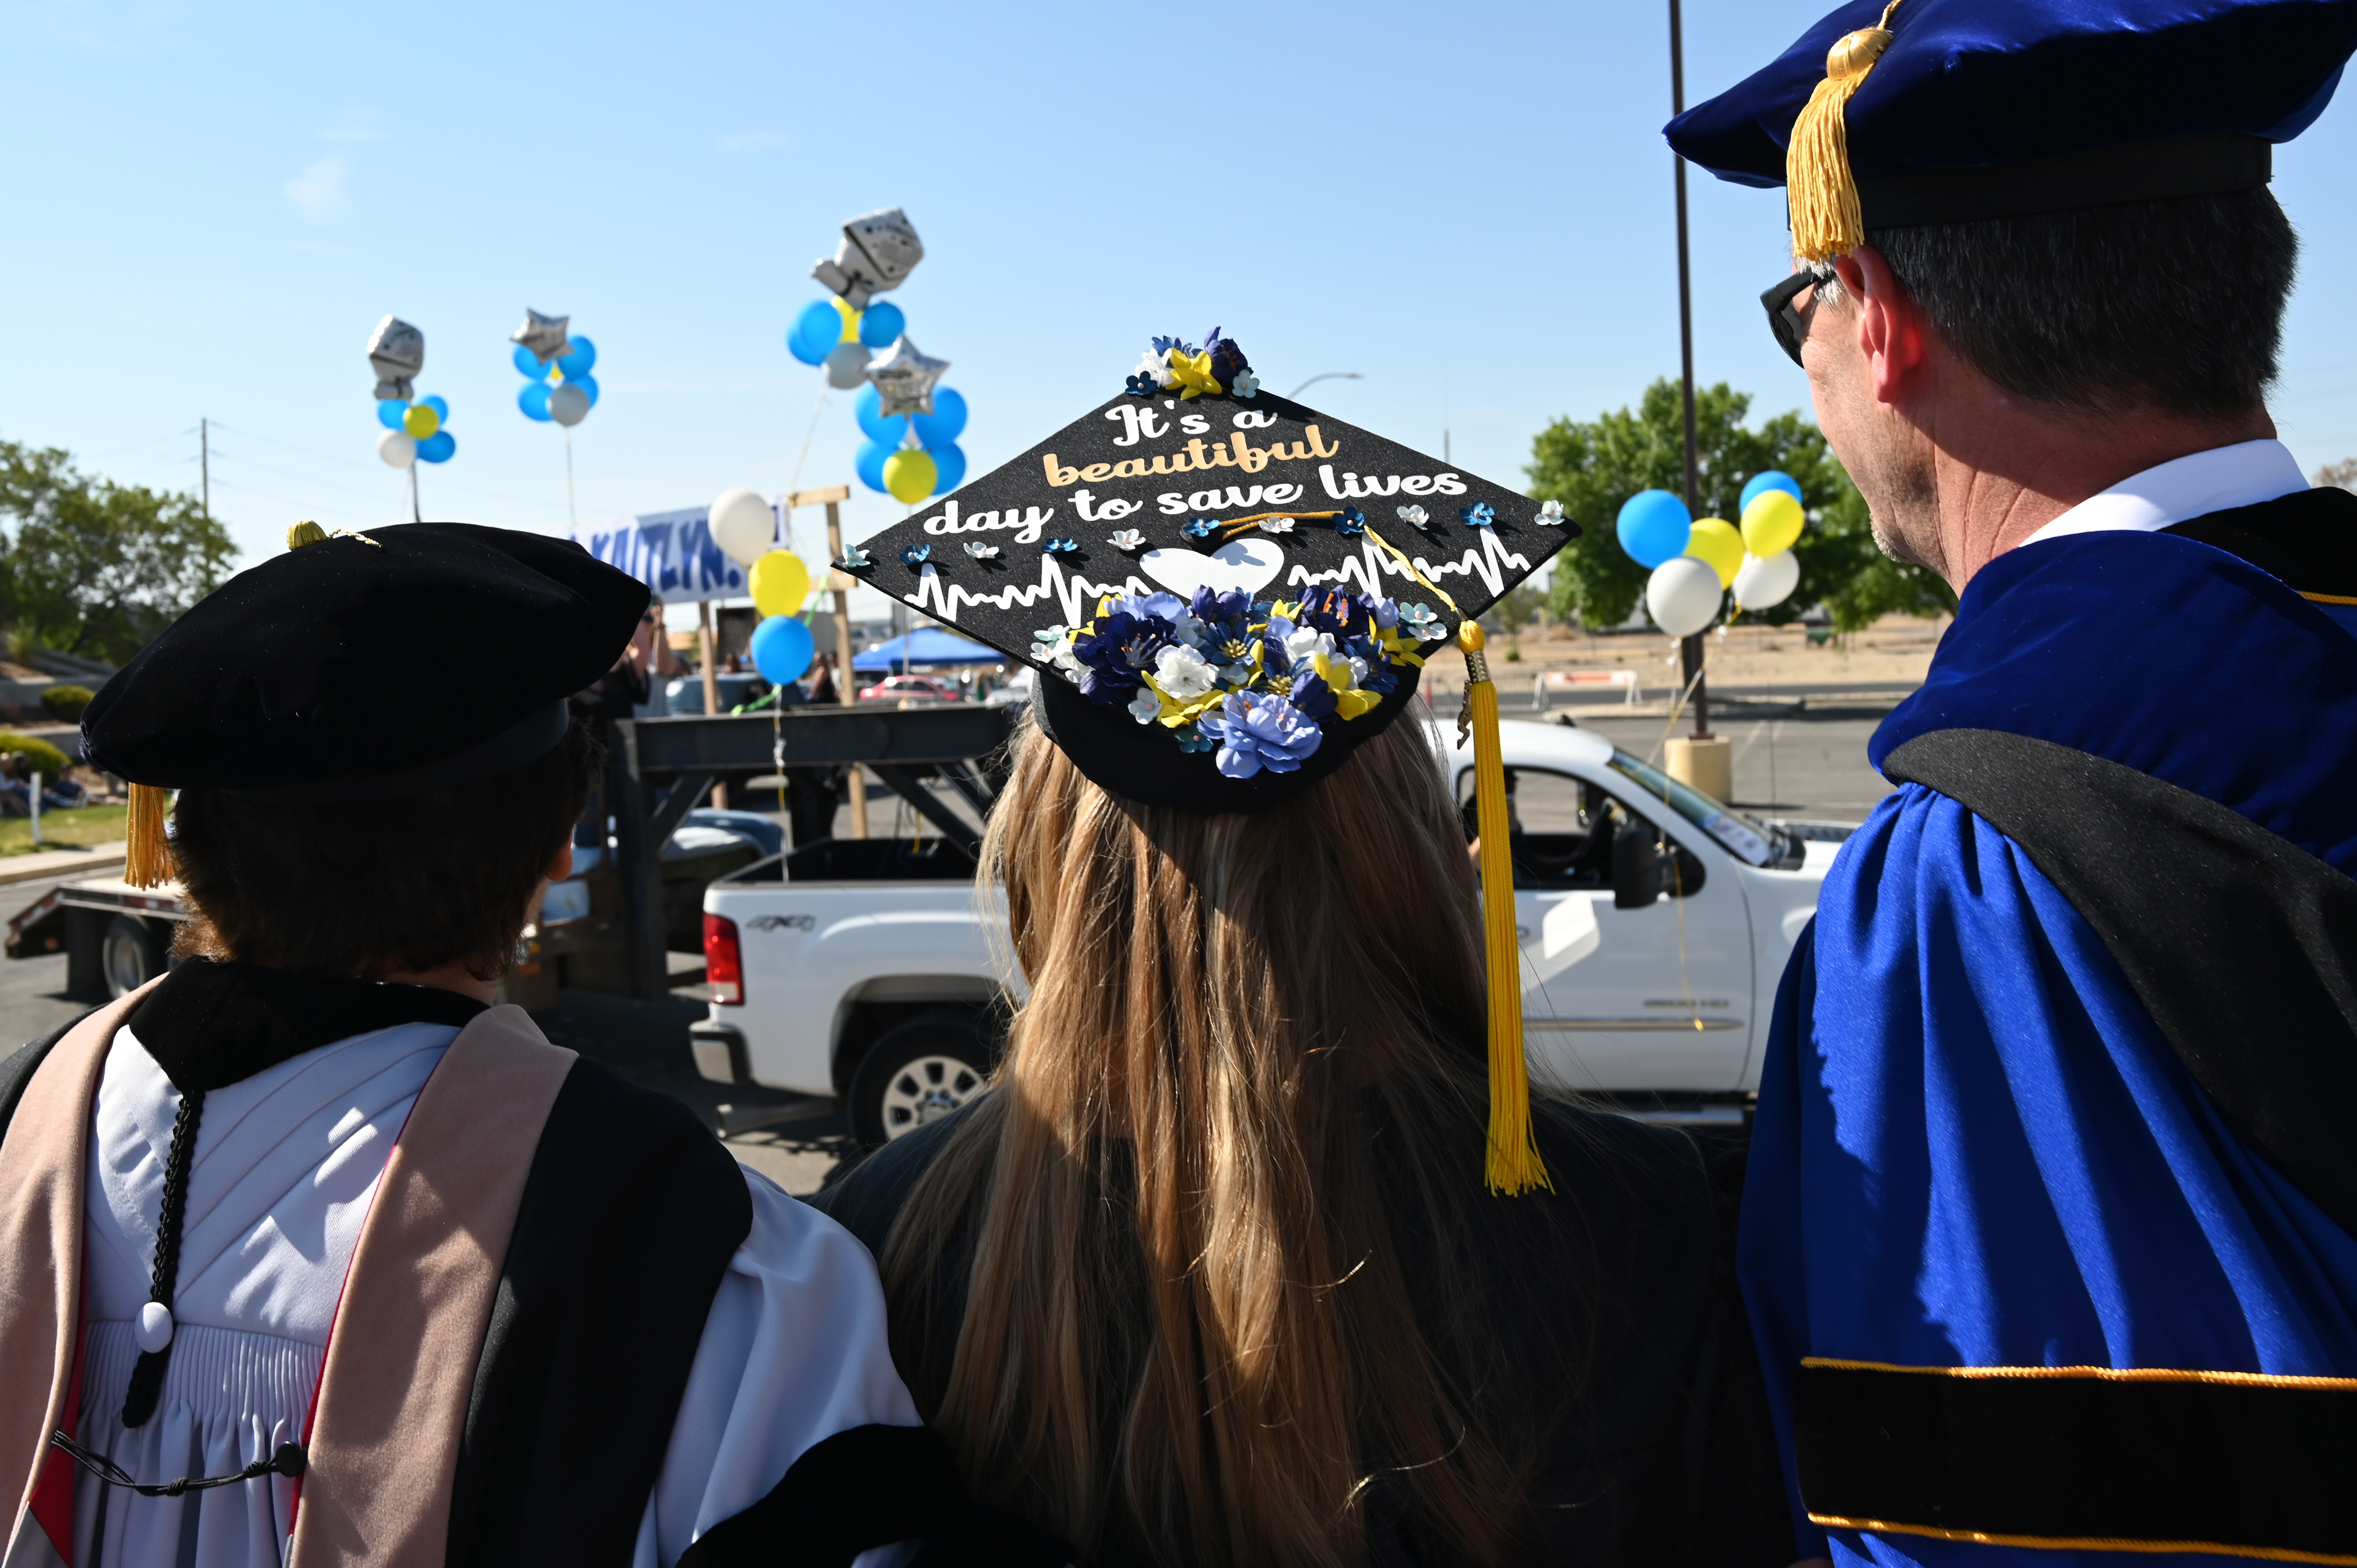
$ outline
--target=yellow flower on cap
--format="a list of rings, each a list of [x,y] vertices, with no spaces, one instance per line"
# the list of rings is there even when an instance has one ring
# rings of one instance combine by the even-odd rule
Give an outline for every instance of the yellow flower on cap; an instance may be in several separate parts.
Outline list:
[[[1168,360],[1173,378],[1171,384],[1178,390],[1182,400],[1191,400],[1206,392],[1218,393],[1222,389],[1211,371],[1211,356],[1208,350],[1189,357],[1175,349],[1168,352]]]

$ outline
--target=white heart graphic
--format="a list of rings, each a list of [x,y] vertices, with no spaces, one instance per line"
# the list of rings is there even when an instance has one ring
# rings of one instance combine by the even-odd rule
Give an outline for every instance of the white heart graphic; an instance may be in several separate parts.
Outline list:
[[[1284,567],[1284,551],[1271,540],[1245,537],[1225,543],[1208,554],[1182,549],[1153,549],[1136,558],[1140,570],[1161,585],[1184,596],[1199,586],[1208,586],[1218,592],[1254,591],[1274,580]]]

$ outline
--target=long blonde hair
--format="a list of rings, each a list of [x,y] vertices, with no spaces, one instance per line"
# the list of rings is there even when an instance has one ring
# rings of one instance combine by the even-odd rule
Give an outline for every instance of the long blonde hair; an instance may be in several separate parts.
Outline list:
[[[985,839],[985,872],[1005,883],[1014,949],[1031,987],[994,1083],[918,1184],[888,1237],[882,1267],[904,1366],[932,1359],[942,1397],[928,1415],[955,1445],[975,1493],[1059,1531],[1088,1556],[1187,1565],[1360,1565],[1372,1525],[1413,1516],[1468,1563],[1511,1561],[1530,1547],[1519,1503],[1529,1444],[1577,1381],[1580,1313],[1567,1311],[1550,1368],[1509,1365],[1474,1255],[1502,1243],[1533,1265],[1580,1240],[1556,1197],[1491,1197],[1482,1186],[1484,975],[1475,882],[1432,743],[1409,717],[1290,804],[1254,814],[1201,816],[1126,801],[1092,785],[1045,737],[1027,729]]]

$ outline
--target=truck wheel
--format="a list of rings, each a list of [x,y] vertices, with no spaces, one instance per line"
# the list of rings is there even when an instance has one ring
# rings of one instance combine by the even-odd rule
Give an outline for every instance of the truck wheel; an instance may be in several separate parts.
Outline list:
[[[852,1080],[849,1109],[852,1130],[862,1146],[879,1145],[951,1112],[981,1092],[985,1083],[987,1052],[981,1038],[964,1022],[920,1017],[888,1031],[868,1049]]]
[[[101,962],[108,994],[112,998],[121,998],[166,971],[167,961],[167,950],[148,922],[135,916],[115,916],[107,926],[102,940]]]

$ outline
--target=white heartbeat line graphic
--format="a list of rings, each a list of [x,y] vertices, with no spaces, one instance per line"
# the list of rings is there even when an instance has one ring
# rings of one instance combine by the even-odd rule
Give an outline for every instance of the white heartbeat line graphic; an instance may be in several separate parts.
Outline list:
[[[1083,606],[1092,611],[1097,599],[1105,595],[1148,595],[1156,590],[1136,575],[1102,584],[1092,583],[1076,574],[1068,578],[1053,554],[1041,554],[1041,577],[1036,587],[1015,583],[996,591],[975,592],[955,584],[946,584],[931,562],[922,566],[916,593],[901,596],[904,601],[949,623],[957,625],[963,607],[985,604],[1006,611],[1051,598],[1062,611],[1060,624],[1070,626],[1082,623]]]
[[[1480,529],[1478,548],[1469,546],[1460,561],[1434,563],[1420,555],[1415,557],[1415,569],[1434,583],[1449,576],[1477,576],[1493,599],[1502,594],[1508,567],[1526,574],[1533,566],[1528,558],[1505,547],[1493,529]],[[1296,564],[1286,579],[1289,586],[1355,581],[1362,591],[1377,596],[1390,596],[1380,581],[1384,575],[1408,577],[1407,570],[1369,541],[1361,545],[1361,555],[1348,560],[1338,569],[1319,573]]]
[[[1042,554],[1040,580],[1037,585],[1012,584],[995,591],[976,592],[956,584],[947,584],[931,562],[922,566],[916,593],[900,596],[905,602],[955,625],[964,606],[986,605],[1006,611],[1051,598],[1061,611],[1061,625],[1080,624],[1084,606],[1092,610],[1096,600],[1106,594],[1148,595],[1156,590],[1136,575],[1100,584],[1076,575],[1066,576],[1054,555]],[[1506,547],[1492,529],[1479,530],[1479,546],[1469,546],[1460,560],[1435,562],[1420,555],[1414,558],[1416,570],[1434,582],[1452,576],[1479,578],[1492,599],[1503,592],[1507,570],[1531,571],[1530,559]],[[1406,570],[1368,541],[1360,553],[1334,570],[1321,572],[1296,564],[1286,577],[1288,586],[1355,582],[1364,593],[1387,597],[1383,576],[1407,577]]]

